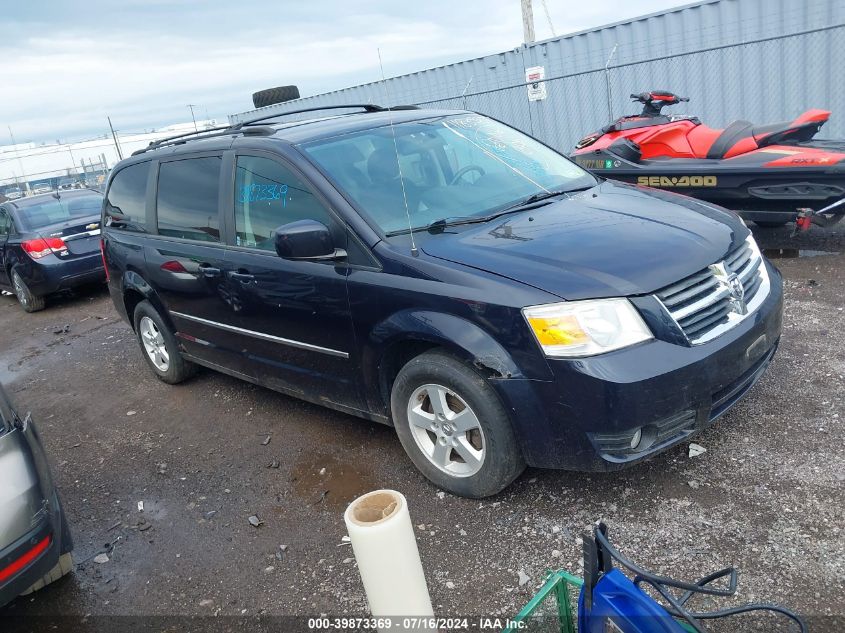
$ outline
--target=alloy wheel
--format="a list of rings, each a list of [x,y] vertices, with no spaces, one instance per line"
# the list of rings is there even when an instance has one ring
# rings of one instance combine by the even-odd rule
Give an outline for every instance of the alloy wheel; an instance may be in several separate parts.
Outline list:
[[[144,349],[153,365],[161,372],[167,372],[170,364],[170,361],[163,335],[153,320],[147,316],[143,316],[139,323],[139,328],[140,336]]]
[[[29,300],[27,291],[23,284],[23,283],[19,276],[18,276],[16,272],[13,276],[13,284],[16,296],[22,305],[26,307],[28,304]]]
[[[485,437],[479,419],[463,398],[453,390],[439,384],[426,384],[417,388],[410,397],[407,408],[407,417],[414,440],[421,451],[433,465],[450,476],[459,477],[469,477],[476,474],[483,466],[486,453]]]

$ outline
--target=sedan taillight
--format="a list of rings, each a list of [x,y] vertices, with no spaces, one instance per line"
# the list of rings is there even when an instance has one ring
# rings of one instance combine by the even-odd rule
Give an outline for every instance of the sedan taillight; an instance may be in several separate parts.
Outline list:
[[[40,557],[50,546],[53,536],[49,534],[29,549],[16,559],[11,561],[6,567],[0,568],[0,585],[23,570],[34,561]]]
[[[57,254],[66,253],[68,249],[64,241],[58,237],[49,237],[47,238],[41,238],[23,241],[21,245],[24,251],[33,259],[40,259],[52,253]]]

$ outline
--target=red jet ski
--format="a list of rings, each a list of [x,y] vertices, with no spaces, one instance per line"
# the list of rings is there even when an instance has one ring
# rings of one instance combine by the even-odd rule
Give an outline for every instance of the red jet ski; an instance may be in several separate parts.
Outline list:
[[[730,208],[758,224],[775,226],[797,219],[799,228],[807,228],[810,222],[827,225],[839,220],[845,212],[845,141],[813,139],[831,112],[818,109],[809,110],[792,121],[758,126],[747,121],[735,121],[723,130],[706,127],[694,116],[669,116],[662,113],[661,108],[690,100],[667,91],[655,90],[630,96],[644,105],[641,114],[622,117],[578,142],[572,157],[580,165],[601,176],[681,193]]]

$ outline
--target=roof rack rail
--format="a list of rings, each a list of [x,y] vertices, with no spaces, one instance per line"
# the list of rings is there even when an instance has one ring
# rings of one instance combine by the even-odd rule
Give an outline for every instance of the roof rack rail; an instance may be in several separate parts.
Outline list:
[[[199,136],[202,138],[208,138],[225,135],[230,131],[237,129],[229,125],[227,126],[221,126],[210,128],[180,134],[150,142],[147,146],[133,152],[132,156],[138,155],[154,149],[180,142],[185,142],[180,139],[187,139],[187,137]]]
[[[374,104],[344,104],[336,105],[316,106],[272,114],[267,115],[238,124],[238,126],[245,126],[275,118],[290,115],[316,111],[342,109],[360,108],[369,113],[374,113],[392,110],[407,109],[417,109],[417,106],[401,106],[385,107]]]
[[[132,156],[138,155],[162,147],[186,142],[188,137],[211,138],[239,132],[242,128],[271,119],[296,114],[326,110],[359,108],[369,113],[391,111],[420,109],[416,105],[404,105],[385,107],[374,104],[347,104],[345,105],[333,105],[305,108],[268,115],[237,124],[217,127],[180,134],[150,142],[148,146],[135,151]]]

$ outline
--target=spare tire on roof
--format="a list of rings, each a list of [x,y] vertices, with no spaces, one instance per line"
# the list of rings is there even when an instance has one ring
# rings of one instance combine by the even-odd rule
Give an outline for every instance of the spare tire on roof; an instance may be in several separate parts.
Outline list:
[[[297,86],[293,85],[287,85],[263,90],[253,93],[252,97],[255,108],[260,108],[300,98],[300,94]]]

